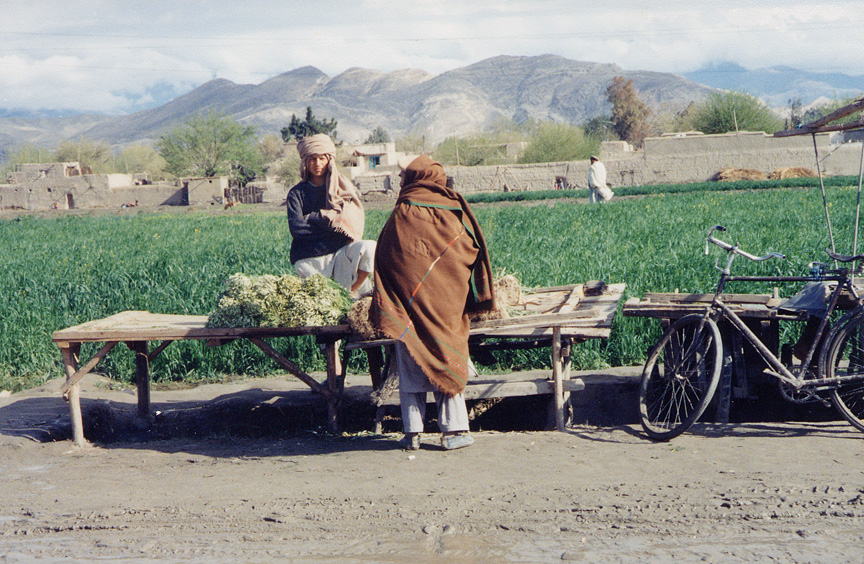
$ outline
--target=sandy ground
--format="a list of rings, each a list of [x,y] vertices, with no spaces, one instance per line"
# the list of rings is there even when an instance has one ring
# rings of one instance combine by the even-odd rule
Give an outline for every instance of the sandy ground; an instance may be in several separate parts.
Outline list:
[[[251,427],[246,413],[270,405],[266,418],[285,410],[284,379],[254,380],[191,390],[154,391],[153,402],[163,429],[156,436],[125,422],[124,413],[134,411],[134,393],[109,388],[95,376],[84,379],[84,413],[92,425],[117,426],[110,441],[79,449],[62,438],[68,430],[68,414],[56,391],[59,383],[0,399],[0,563],[39,562],[159,562],[460,563],[643,562],[648,563],[861,562],[864,533],[864,436],[843,422],[702,425],[670,443],[651,443],[637,426],[595,427],[577,426],[566,432],[480,430],[471,448],[449,452],[439,449],[435,433],[424,435],[421,451],[409,452],[398,449],[399,434],[356,433],[330,438],[313,428],[238,434],[216,424],[216,417]]]

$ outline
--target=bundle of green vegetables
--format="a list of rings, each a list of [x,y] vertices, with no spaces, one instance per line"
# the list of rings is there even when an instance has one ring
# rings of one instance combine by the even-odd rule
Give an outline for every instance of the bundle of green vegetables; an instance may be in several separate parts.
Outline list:
[[[219,298],[217,309],[210,313],[207,327],[288,327],[333,325],[343,322],[351,303],[350,295],[339,285],[326,277],[318,275],[303,279],[293,275],[272,275],[248,276],[238,273],[229,277]]]

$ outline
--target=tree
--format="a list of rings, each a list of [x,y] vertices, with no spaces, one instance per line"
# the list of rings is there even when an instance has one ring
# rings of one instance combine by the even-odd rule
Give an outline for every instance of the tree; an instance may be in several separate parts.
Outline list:
[[[293,113],[288,126],[281,129],[280,132],[283,140],[287,142],[293,139],[299,141],[305,137],[321,133],[327,134],[335,140],[337,134],[336,130],[337,122],[334,118],[320,120],[314,116],[311,107],[307,107],[306,112],[306,118],[302,121]]]
[[[254,127],[242,125],[223,114],[216,113],[194,115],[183,125],[176,127],[157,141],[156,148],[167,163],[167,170],[177,176],[199,176],[210,177],[218,175],[225,175],[242,185],[259,173],[261,169],[260,155],[257,146]]]
[[[284,142],[279,135],[269,134],[262,137],[258,142],[258,150],[261,156],[262,163],[267,164],[279,160],[283,155],[285,148]]]
[[[851,104],[857,100],[860,96],[852,96],[839,99],[835,99],[824,105],[809,108],[801,117],[801,123],[806,124],[821,118],[841,108]],[[864,123],[864,115],[860,112],[856,112],[832,122],[833,125],[856,123],[860,124]]]
[[[364,143],[368,144],[383,143],[389,143],[391,140],[389,134],[380,125],[376,129],[371,132]]]
[[[427,144],[425,136],[417,135],[409,135],[395,140],[395,147],[396,151],[409,153],[410,154],[426,154],[428,150]]]
[[[787,129],[792,129],[797,127],[802,124],[802,109],[803,105],[800,97],[796,97],[788,100],[790,111],[790,116],[788,120],[786,120],[785,127]]]
[[[49,149],[29,144],[25,144],[14,149],[7,154],[7,159],[10,165],[14,165],[32,163],[44,163],[53,162],[54,158],[53,154]]]
[[[705,101],[692,110],[691,128],[707,134],[715,134],[736,131],[763,131],[767,133],[772,133],[783,128],[783,121],[768,108],[765,104],[755,97],[745,93],[733,91],[711,94]]]
[[[147,173],[151,179],[156,180],[164,179],[167,165],[165,160],[153,147],[146,145],[130,145],[123,148],[121,152],[113,160],[113,166],[111,167],[113,171],[128,174],[143,173]]]
[[[468,166],[503,164],[512,161],[507,159],[505,145],[485,134],[479,134],[466,138],[448,137],[435,148],[433,154],[434,158],[442,164]]]
[[[272,165],[268,173],[276,177],[280,183],[289,188],[300,182],[300,167],[301,161],[296,147],[289,147],[285,152],[284,157]]]
[[[517,162],[522,163],[560,162],[586,159],[599,149],[600,142],[599,138],[587,138],[579,127],[548,122],[539,125],[531,137],[528,145]]]
[[[620,76],[615,76],[611,81],[606,92],[608,101],[612,104],[612,113],[611,120],[613,129],[621,139],[629,142],[638,147],[642,145],[643,140],[651,133],[647,122],[647,118],[651,111],[639,98],[633,84],[633,79],[628,80]]]
[[[617,138],[611,119],[611,116],[605,115],[590,118],[583,126],[583,131],[586,136],[595,138],[605,142]]]
[[[110,171],[110,161],[112,157],[111,149],[106,143],[84,138],[74,140],[70,140],[66,141],[59,146],[55,152],[54,159],[57,162],[78,162],[83,169],[88,169],[94,173],[106,173]]]

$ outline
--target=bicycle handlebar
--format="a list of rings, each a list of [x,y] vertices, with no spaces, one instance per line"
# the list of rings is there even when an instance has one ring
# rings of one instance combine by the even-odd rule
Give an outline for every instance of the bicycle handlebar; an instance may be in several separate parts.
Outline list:
[[[709,229],[708,235],[706,239],[705,255],[709,254],[708,242],[712,243],[733,254],[737,254],[753,261],[764,261],[773,258],[786,259],[785,255],[780,253],[772,252],[760,257],[749,253],[740,249],[737,245],[732,245],[714,237],[712,234],[715,230],[720,231],[726,231],[724,226],[716,225]]]

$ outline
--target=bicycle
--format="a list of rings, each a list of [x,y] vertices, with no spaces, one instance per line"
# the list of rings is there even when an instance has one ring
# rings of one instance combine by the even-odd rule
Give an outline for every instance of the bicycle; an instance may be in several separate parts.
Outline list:
[[[642,374],[639,395],[639,408],[642,427],[652,440],[667,441],[685,432],[702,416],[712,399],[720,378],[723,360],[723,344],[718,326],[719,320],[725,320],[749,342],[769,366],[763,372],[777,378],[786,399],[796,402],[819,400],[829,404],[826,394],[844,419],[864,432],[864,305],[853,283],[850,268],[829,269],[824,263],[812,263],[810,276],[731,276],[730,269],[736,255],[756,262],[786,257],[778,252],[759,257],[714,237],[714,231],[726,231],[721,225],[709,229],[704,252],[709,255],[709,242],[729,253],[725,267],[715,266],[721,273],[713,299],[703,312],[686,315],[670,325],[650,351]],[[827,309],[804,359],[795,365],[790,353],[782,362],[721,298],[728,282],[835,282]],[[831,322],[831,313],[835,311],[842,294],[852,297],[853,307],[835,322]],[[847,263],[864,260],[864,255],[844,256],[828,250],[828,256],[836,262]]]

